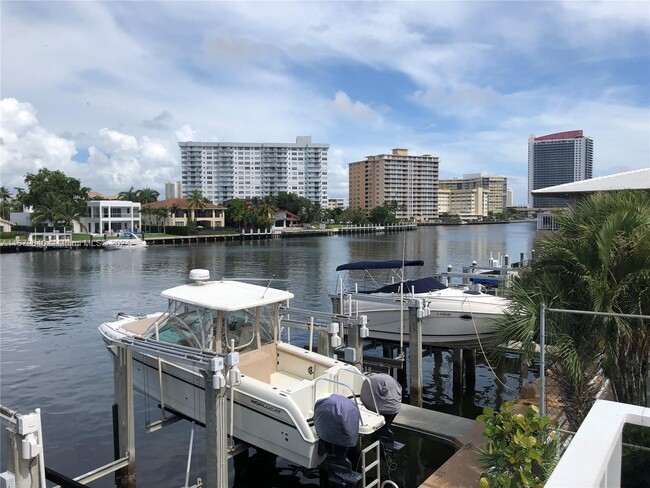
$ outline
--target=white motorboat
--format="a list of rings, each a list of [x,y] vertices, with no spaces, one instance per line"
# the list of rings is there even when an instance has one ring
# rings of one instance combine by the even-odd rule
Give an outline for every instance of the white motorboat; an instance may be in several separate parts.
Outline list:
[[[121,232],[117,238],[105,241],[102,247],[107,250],[132,249],[143,249],[147,247],[147,243],[141,238],[135,234],[131,232]]]
[[[364,380],[368,381],[356,367],[290,344],[280,341],[281,306],[294,296],[291,292],[235,281],[209,281],[208,270],[193,270],[190,275],[194,282],[163,291],[161,295],[168,300],[167,311],[140,316],[118,316],[117,320],[103,323],[99,328],[108,349],[112,352],[124,338],[147,338],[216,353],[239,352],[239,367],[242,382],[228,391],[228,397],[234,392],[234,407],[229,412],[228,422],[233,421],[235,438],[251,445],[261,448],[307,468],[317,467],[324,458],[318,451],[318,438],[314,425],[314,406],[317,401],[335,394],[348,397],[357,404],[360,414],[359,434],[371,434],[385,425],[384,417],[364,407],[358,400]],[[205,379],[196,369],[133,351],[133,386],[146,395],[158,400],[165,409],[205,425]]]
[[[422,322],[422,344],[444,347],[461,347],[472,348],[493,343],[496,327],[496,321],[502,317],[505,310],[510,304],[509,300],[466,287],[458,288],[447,287],[432,277],[418,278],[405,279],[405,268],[424,266],[422,260],[392,260],[388,261],[367,261],[344,264],[337,267],[339,274],[336,297],[340,300],[341,313],[365,315],[371,338],[399,342],[408,342],[409,325],[408,312],[408,299],[421,299],[423,307],[429,310]],[[353,273],[361,273],[361,277],[354,278]],[[377,273],[386,275],[379,281]]]

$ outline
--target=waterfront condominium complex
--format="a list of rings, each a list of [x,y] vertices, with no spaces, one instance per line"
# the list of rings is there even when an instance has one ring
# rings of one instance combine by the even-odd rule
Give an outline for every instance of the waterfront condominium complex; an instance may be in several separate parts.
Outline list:
[[[190,142],[180,142],[182,166],[182,194],[185,198],[194,190],[199,190],[207,198],[215,204],[237,198],[244,199],[276,195],[280,192],[294,193],[326,208],[328,203],[327,172],[327,156],[329,145],[312,143],[310,136],[298,136],[295,143]]]
[[[464,218],[473,219],[487,216],[491,212],[496,214],[505,212],[507,207],[507,178],[502,176],[489,176],[478,173],[464,175],[458,178],[444,179],[439,179],[438,204],[439,212],[458,215]]]
[[[398,206],[396,217],[401,220],[431,221],[438,218],[438,204],[437,199],[439,167],[439,158],[429,155],[416,156],[408,154],[408,149],[393,149],[391,154],[383,154],[367,157],[364,161],[349,163],[349,208],[354,209],[363,209],[368,211],[387,202],[396,202]]]
[[[528,208],[553,208],[566,206],[565,199],[548,197],[532,195],[532,191],[552,186],[584,180],[592,178],[593,164],[593,138],[585,137],[582,130],[574,130],[537,137],[533,134],[529,137],[528,148]]]

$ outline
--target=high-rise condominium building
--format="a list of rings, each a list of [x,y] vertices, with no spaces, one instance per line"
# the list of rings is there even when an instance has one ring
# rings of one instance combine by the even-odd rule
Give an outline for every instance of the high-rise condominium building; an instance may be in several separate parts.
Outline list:
[[[408,154],[408,149],[393,149],[392,154],[369,155],[366,160],[349,163],[349,208],[370,210],[387,202],[397,202],[397,219],[404,220],[430,221],[438,218],[438,204],[437,200],[439,165],[439,158],[429,155],[416,156]]]
[[[181,188],[181,181],[167,181],[165,184],[165,199],[180,198],[182,197]]]
[[[460,178],[440,179],[438,195],[438,208],[440,213],[447,213],[469,218],[484,217],[491,213],[501,213],[506,211],[507,205],[507,178],[502,176],[489,176],[478,173],[464,175]]]
[[[529,137],[528,148],[528,207],[535,208],[552,208],[566,206],[565,199],[539,196],[532,195],[531,191],[552,186],[584,180],[592,178],[593,166],[593,138],[585,137],[582,130],[575,130],[537,137],[533,134]]]
[[[234,198],[244,199],[274,195],[280,192],[294,193],[326,208],[328,203],[327,172],[327,156],[329,145],[312,143],[310,136],[298,136],[295,144],[283,143],[180,142],[182,165],[182,193],[185,198],[194,190],[200,190],[202,194],[214,203],[221,203]]]

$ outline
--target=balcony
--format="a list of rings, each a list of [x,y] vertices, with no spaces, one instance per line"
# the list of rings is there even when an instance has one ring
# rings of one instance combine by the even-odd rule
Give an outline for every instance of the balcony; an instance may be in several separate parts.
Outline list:
[[[622,444],[622,433],[625,423],[650,427],[650,408],[602,400],[597,400],[580,427],[545,485],[546,488],[583,487],[599,487],[620,486],[621,482]]]

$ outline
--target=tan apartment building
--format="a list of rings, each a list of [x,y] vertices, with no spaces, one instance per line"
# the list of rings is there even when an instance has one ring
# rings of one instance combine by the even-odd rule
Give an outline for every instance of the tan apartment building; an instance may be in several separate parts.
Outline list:
[[[438,203],[439,213],[448,213],[454,215],[458,215],[462,218],[474,219],[487,216],[489,212],[498,213],[505,212],[507,208],[507,199],[508,193],[506,177],[498,176],[489,176],[481,174],[466,174],[459,178],[443,179],[439,180]]]
[[[397,219],[404,221],[417,221],[426,222],[438,219],[438,190],[439,158],[431,155],[409,155],[407,149],[392,149],[392,154],[384,154],[369,156],[364,160],[349,164],[349,208],[354,209],[363,209],[368,211],[387,202],[396,202],[398,206]]]

